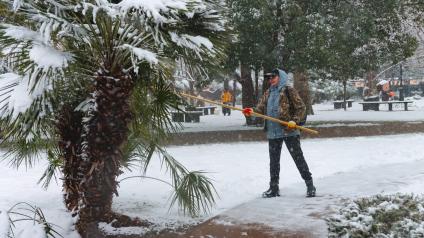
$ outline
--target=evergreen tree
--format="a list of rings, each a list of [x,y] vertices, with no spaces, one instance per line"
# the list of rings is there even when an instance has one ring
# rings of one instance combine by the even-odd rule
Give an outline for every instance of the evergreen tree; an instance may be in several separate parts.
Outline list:
[[[330,27],[327,28],[328,46],[324,49],[328,50],[327,66],[325,70],[327,78],[333,80],[339,80],[343,83],[346,93],[346,82],[356,77],[361,77],[366,74],[373,80],[372,73],[377,71],[384,65],[397,63],[413,55],[418,46],[417,39],[417,35],[410,31],[404,24],[407,16],[403,10],[403,1],[386,0],[378,1],[371,1],[360,0],[356,1],[339,1],[341,2],[328,1],[323,10],[327,15],[324,23]],[[375,84],[372,80],[369,84]]]
[[[272,40],[273,25],[268,1],[264,0],[227,0],[229,11],[229,20],[235,35],[229,47],[229,61],[227,64],[228,71],[234,71],[239,68],[241,72],[235,76],[242,86],[242,104],[243,108],[250,107],[254,107],[259,96],[259,73],[267,60],[270,56],[272,50],[269,47]],[[246,121],[248,125],[254,123],[249,116]],[[255,84],[253,83],[252,74],[254,70],[255,80]]]
[[[209,208],[214,202],[214,189],[210,181],[200,172],[190,172],[160,147],[168,137],[169,132],[176,130],[169,118],[170,110],[178,108],[180,101],[179,97],[170,85],[176,59],[183,59],[197,69],[206,70],[205,66],[218,65],[223,51],[221,44],[224,40],[224,21],[220,14],[221,2],[212,0],[160,0],[160,4],[151,5],[141,1],[123,1],[119,3],[110,3],[106,1],[48,0],[16,0],[14,4],[15,10],[25,16],[26,21],[14,21],[10,24],[0,24],[0,46],[8,67],[15,72],[0,75],[1,105],[1,126],[6,142],[10,142],[8,157],[13,165],[18,167],[23,164],[30,166],[45,150],[50,164],[43,176],[46,185],[60,167],[63,176],[66,207],[79,215],[78,230],[86,237],[87,225],[94,222],[103,221],[111,222],[118,217],[111,209],[113,194],[118,194],[118,176],[123,168],[136,162],[141,163],[145,171],[155,151],[160,152],[162,161],[170,173],[175,191],[171,201],[181,206],[184,211],[194,215]]]
[[[320,14],[323,2],[321,1],[311,1],[297,0],[293,1],[277,0],[272,1],[274,10],[273,15],[276,20],[276,30],[274,39],[275,51],[273,63],[279,67],[284,69],[289,72],[293,72],[294,76],[294,86],[295,86],[306,105],[308,114],[313,114],[312,105],[309,89],[309,72],[322,68],[325,64],[327,56],[323,50],[326,46],[325,30],[327,26],[323,21],[324,15]]]

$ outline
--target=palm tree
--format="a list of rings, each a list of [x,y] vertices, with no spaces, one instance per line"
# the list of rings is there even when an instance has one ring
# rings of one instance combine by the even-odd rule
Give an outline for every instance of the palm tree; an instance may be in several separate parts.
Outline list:
[[[116,216],[111,209],[113,194],[117,194],[118,183],[117,178],[125,167],[132,165],[137,161],[146,169],[155,151],[160,153],[162,161],[170,173],[174,190],[172,204],[178,203],[185,212],[195,215],[213,205],[215,192],[211,183],[202,172],[190,172],[168,154],[161,146],[176,128],[169,119],[169,110],[178,109],[181,100],[170,82],[176,59],[183,59],[201,72],[206,72],[207,67],[218,65],[223,52],[222,44],[225,40],[224,23],[220,13],[221,7],[213,0],[159,0],[159,4],[150,4],[145,1],[124,1],[115,4],[107,1],[51,0],[47,1],[33,0],[15,1],[16,10],[25,16],[26,21],[0,25],[0,45],[4,59],[10,72],[0,76],[1,104],[1,125],[5,139],[3,143],[8,143],[10,162],[15,166],[25,165],[31,166],[37,158],[44,157],[44,150],[50,163],[42,178],[46,186],[60,168],[63,175],[66,207],[79,215],[78,229],[83,235],[89,223],[101,221],[112,221]]]

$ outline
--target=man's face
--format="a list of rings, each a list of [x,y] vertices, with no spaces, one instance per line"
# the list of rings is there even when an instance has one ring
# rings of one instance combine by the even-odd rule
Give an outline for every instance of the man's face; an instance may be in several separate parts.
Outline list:
[[[274,76],[271,78],[270,77],[270,82],[269,80],[271,86],[275,86],[279,84],[279,80],[280,80],[279,76],[276,75]]]

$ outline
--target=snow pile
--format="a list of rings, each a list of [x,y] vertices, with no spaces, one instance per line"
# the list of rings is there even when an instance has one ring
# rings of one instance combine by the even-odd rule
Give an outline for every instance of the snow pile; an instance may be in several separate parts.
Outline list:
[[[187,1],[181,0],[142,0],[144,1],[136,0],[124,0],[118,4],[121,12],[129,12],[132,10],[136,10],[145,13],[149,18],[153,18],[156,22],[160,23],[165,22],[169,20],[169,18],[165,17],[163,13],[175,13],[174,10],[186,10]]]
[[[8,211],[4,211],[0,213],[0,238],[7,238],[11,237],[16,238],[37,238],[58,237],[62,237],[58,231],[60,227],[52,223],[48,222],[44,214],[44,211],[38,207],[25,202],[19,202],[12,206]]]
[[[182,90],[189,90],[190,88],[190,82],[186,79],[179,79],[181,80],[176,80],[175,83],[175,87]]]
[[[39,33],[31,30],[25,27],[19,26],[15,26],[8,24],[2,24],[1,26],[5,28],[4,32],[5,36],[7,36],[20,41],[36,41],[41,42],[44,40],[43,39]]]
[[[16,238],[30,238],[28,237],[35,238],[47,238],[46,230],[44,225],[37,223],[28,223],[22,231],[17,234]]]
[[[180,35],[174,32],[170,32],[171,40],[177,45],[181,47],[191,49],[195,51],[198,55],[200,59],[201,57],[199,53],[200,52],[204,51],[205,47],[208,51],[205,52],[215,53],[214,52],[213,47],[213,43],[207,38],[200,36],[191,36],[186,34]]]
[[[112,226],[113,225],[106,223],[102,222],[98,224],[99,229],[109,235],[138,235],[138,236],[146,234],[149,230],[149,228],[139,227],[124,227],[116,228]]]
[[[24,77],[13,73],[6,73],[4,74],[0,74],[0,91],[2,92],[0,95],[0,108],[3,108],[0,112],[0,117],[11,115],[14,119],[20,114],[26,112],[31,106],[35,99],[39,98],[47,91],[52,89],[50,82],[44,81],[38,82],[35,86],[28,76]]]
[[[327,220],[329,227],[329,237],[424,237],[424,198],[411,195],[396,194],[384,196],[379,195],[374,197],[361,199],[349,203],[340,210],[340,214],[332,216]]]
[[[137,59],[142,61],[144,60],[150,63],[151,64],[157,64],[158,62],[157,56],[156,53],[143,49],[135,47],[132,46],[128,44],[125,44],[121,47],[127,48],[131,51],[133,55],[137,57]]]
[[[28,55],[28,60],[24,62],[26,68],[22,70],[11,68],[7,68],[6,73],[0,75],[0,117],[5,117],[11,115],[14,119],[20,114],[26,112],[35,101],[43,101],[42,96],[53,89],[52,85],[52,80],[56,80],[55,76],[59,75],[63,75],[64,70],[69,64],[73,62],[73,55],[68,52],[64,52],[57,49],[50,43],[50,37],[51,31],[58,29],[58,24],[52,24],[51,22],[42,25],[38,32],[29,29],[25,27],[6,24],[0,24],[0,31],[6,39],[6,44],[1,51],[5,55],[4,61],[10,60],[14,63],[18,55]],[[10,72],[15,71],[15,73]]]
[[[7,211],[0,211],[0,238],[7,238],[9,234],[10,226],[9,217],[7,213]]]
[[[29,55],[29,59],[35,63],[35,68],[45,70],[66,68],[69,62],[71,62],[73,57],[70,53],[57,50],[49,43],[51,32],[58,29],[59,25],[49,22],[43,24],[39,31],[40,32],[33,31],[28,28],[20,26],[15,26],[8,24],[0,24],[0,27],[3,28],[4,36],[14,39],[17,43],[10,47],[6,47],[2,50],[4,54],[11,54],[15,52],[26,51],[26,43],[31,42],[32,46],[28,53]]]
[[[60,68],[65,68],[68,66],[68,62],[72,60],[72,56],[70,53],[62,52],[59,51],[51,47],[44,46],[40,45],[35,45],[29,52],[29,56],[32,61],[40,68],[47,69],[51,68],[55,69]]]

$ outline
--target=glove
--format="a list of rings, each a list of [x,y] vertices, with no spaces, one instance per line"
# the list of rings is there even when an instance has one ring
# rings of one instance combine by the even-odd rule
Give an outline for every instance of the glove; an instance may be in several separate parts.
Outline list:
[[[289,130],[293,130],[296,129],[297,124],[295,123],[297,122],[291,121],[289,123],[288,121],[287,127]]]
[[[245,108],[245,110],[244,108],[242,112],[246,117],[250,117],[252,115],[253,111],[253,109],[251,108]]]

